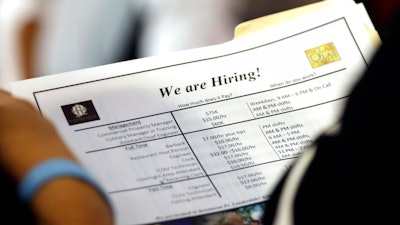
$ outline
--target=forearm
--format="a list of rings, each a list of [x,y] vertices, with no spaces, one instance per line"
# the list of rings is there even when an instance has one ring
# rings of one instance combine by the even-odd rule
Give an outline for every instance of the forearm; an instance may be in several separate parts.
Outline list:
[[[0,90],[0,163],[2,168],[13,180],[16,184],[20,185],[32,169],[46,161],[52,159],[65,159],[73,162],[78,163],[66,144],[63,141],[52,124],[44,118],[27,102],[11,97],[10,94]],[[114,222],[112,212],[108,203],[97,187],[81,179],[71,177],[67,175],[65,176],[60,176],[46,181],[26,200],[40,223],[47,225],[58,225],[69,224],[78,225],[83,224],[110,225]]]

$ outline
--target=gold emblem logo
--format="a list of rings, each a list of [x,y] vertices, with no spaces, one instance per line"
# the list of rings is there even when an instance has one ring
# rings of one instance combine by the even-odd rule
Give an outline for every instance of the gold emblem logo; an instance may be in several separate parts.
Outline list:
[[[305,51],[305,52],[310,63],[313,69],[314,68],[315,68],[340,60],[340,57],[333,43],[334,42],[331,42]]]

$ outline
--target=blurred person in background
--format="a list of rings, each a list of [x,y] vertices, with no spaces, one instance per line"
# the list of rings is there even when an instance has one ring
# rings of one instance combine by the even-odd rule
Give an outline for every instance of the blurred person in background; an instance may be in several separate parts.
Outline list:
[[[218,44],[232,40],[235,26],[242,22],[262,16],[318,1],[312,0],[251,1],[245,0],[221,0],[217,1],[207,0],[122,0],[118,1],[110,0],[56,0],[52,1],[36,0],[0,0],[0,45],[3,50],[0,54],[0,87],[12,81],[64,72],[165,53]]]
[[[217,1],[207,0],[198,1],[194,0],[122,0],[118,1],[108,0],[56,0],[52,1],[36,0],[0,0],[0,68],[0,87],[6,87],[9,82],[22,79],[59,73],[128,60],[171,52],[223,43],[232,39],[235,26],[242,22],[284,10],[320,1],[321,0],[282,0],[278,1],[266,0],[251,1],[245,0],[221,0]],[[384,31],[385,27],[399,1],[395,0],[357,0],[364,3],[376,28],[381,35]]]

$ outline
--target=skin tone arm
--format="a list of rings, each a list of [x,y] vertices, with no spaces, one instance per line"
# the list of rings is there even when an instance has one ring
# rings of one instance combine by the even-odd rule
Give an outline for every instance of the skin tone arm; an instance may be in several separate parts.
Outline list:
[[[34,166],[45,160],[57,157],[62,157],[73,160],[76,160],[58,134],[54,126],[47,120],[31,105],[26,101],[13,97],[8,93],[0,90],[0,165],[18,182],[22,179],[27,172]],[[96,189],[81,180],[73,178],[63,177],[52,180],[45,184],[34,196],[29,203],[40,224],[49,225],[61,225],[65,224],[84,225],[94,224],[99,225],[109,225],[113,224],[113,217],[111,209],[105,200]]]

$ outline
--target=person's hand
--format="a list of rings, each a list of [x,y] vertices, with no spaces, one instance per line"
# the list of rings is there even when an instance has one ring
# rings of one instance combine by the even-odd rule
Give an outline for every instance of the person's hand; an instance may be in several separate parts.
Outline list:
[[[27,171],[40,162],[46,159],[57,157],[62,157],[70,159],[75,159],[59,136],[54,126],[37,111],[31,104],[24,100],[12,97],[10,93],[0,90],[0,164],[18,181],[25,175]]]
[[[18,184],[28,171],[45,160],[53,158],[64,158],[76,161],[73,155],[60,137],[52,123],[41,115],[30,103],[24,100],[13,97],[7,92],[0,90],[0,165],[2,169],[13,177]],[[38,190],[29,203],[38,220],[38,224],[51,225],[68,225],[72,224],[77,225],[84,224],[109,225],[113,223],[113,216],[110,207],[101,194],[92,186],[78,179],[70,177],[62,177],[51,180]]]

